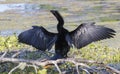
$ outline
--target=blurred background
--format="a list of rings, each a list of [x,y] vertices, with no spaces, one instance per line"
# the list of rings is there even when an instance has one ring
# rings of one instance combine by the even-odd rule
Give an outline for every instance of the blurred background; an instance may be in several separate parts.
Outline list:
[[[54,16],[50,13],[50,10],[58,10],[61,14],[63,17],[65,21],[65,23],[64,27],[68,29],[70,31],[74,29],[79,25],[82,23],[87,22],[96,22],[97,25],[103,25],[113,29],[116,31],[117,31],[116,37],[113,39],[101,41],[105,44],[112,47],[119,48],[120,46],[120,28],[120,1],[118,0],[80,0],[34,0],[36,1],[32,0],[0,0],[0,35],[3,36],[11,35],[14,33],[18,34],[27,29],[30,29],[32,25],[44,26],[46,29],[52,32],[57,32],[56,29],[57,21]]]

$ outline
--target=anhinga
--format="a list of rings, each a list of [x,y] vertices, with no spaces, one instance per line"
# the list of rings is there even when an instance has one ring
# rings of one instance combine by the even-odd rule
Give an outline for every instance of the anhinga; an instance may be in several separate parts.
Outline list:
[[[108,38],[112,38],[115,34],[115,31],[112,29],[102,26],[94,25],[96,23],[92,22],[94,23],[83,23],[80,25],[74,30],[70,32],[63,27],[64,23],[64,21],[62,17],[59,13],[59,12],[55,10],[51,10],[51,13],[55,16],[58,21],[57,27],[58,33],[53,33],[49,32],[44,28],[41,26],[32,26],[33,28],[23,32],[18,36],[19,42],[25,43],[29,45],[31,45],[39,50],[40,50],[44,51],[48,49],[49,51],[54,44],[55,44],[55,55],[50,59],[54,60],[62,58],[66,58],[67,56],[67,54],[70,49],[70,46],[71,48],[73,44],[77,49],[79,49],[91,43],[92,42]]]

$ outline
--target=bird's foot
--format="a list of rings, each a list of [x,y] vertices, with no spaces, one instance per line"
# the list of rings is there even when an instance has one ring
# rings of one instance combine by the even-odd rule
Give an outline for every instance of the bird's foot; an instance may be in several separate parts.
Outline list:
[[[60,54],[55,54],[54,56],[49,59],[50,60],[54,60],[66,58],[68,56],[65,57]]]

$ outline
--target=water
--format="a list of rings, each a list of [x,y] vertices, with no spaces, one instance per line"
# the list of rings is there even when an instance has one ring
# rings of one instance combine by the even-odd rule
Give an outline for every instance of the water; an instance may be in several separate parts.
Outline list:
[[[22,32],[24,31],[18,30],[3,30],[1,31],[0,32],[0,36],[9,36],[14,34],[18,35]]]
[[[0,9],[1,7],[0,12],[10,11],[10,10],[14,11],[14,10],[21,13],[29,12],[33,12],[41,10],[40,9],[40,8],[37,4],[33,4],[23,3],[20,3],[16,4],[0,4]]]

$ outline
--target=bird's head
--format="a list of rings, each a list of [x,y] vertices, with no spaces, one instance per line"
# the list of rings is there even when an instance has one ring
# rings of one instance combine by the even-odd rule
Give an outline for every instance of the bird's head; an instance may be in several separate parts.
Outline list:
[[[60,27],[58,28],[63,27],[64,21],[62,17],[58,11],[56,10],[50,10],[51,13],[55,16],[58,21],[58,25]]]
[[[56,10],[50,10],[51,13],[55,16],[56,16],[60,13]]]

